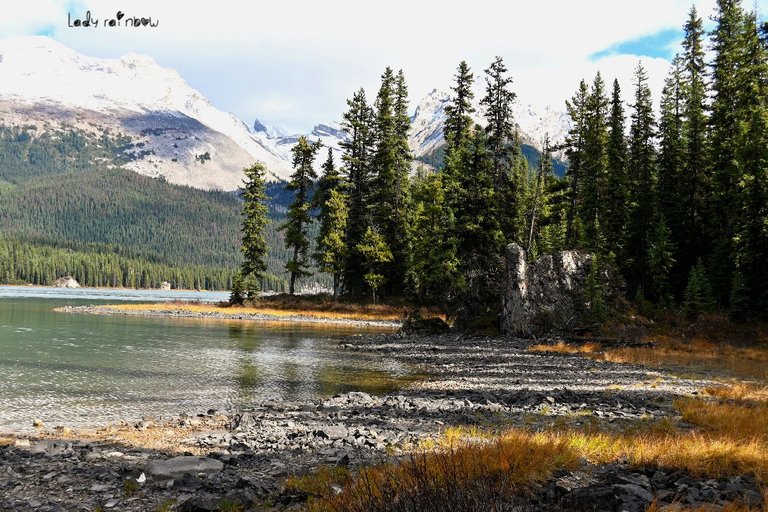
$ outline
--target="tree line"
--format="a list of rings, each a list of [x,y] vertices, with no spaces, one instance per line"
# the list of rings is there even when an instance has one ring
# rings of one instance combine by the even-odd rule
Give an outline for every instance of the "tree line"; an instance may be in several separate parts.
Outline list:
[[[639,63],[635,72],[632,103],[626,104],[617,80],[609,91],[600,72],[589,85],[583,80],[566,106],[573,125],[562,148],[553,148],[547,139],[537,166],[531,167],[522,152],[512,113],[512,80],[502,59],[497,57],[483,73],[482,126],[474,122],[474,74],[466,62],[459,63],[446,112],[442,160],[436,169],[421,168],[411,176],[412,158],[408,148],[409,127],[407,88],[402,71],[384,70],[377,95],[371,103],[361,87],[348,101],[342,124],[346,137],[340,166],[329,151],[318,180],[312,164],[322,147],[302,137],[293,149],[294,172],[289,187],[296,193],[283,228],[291,256],[284,265],[292,280],[308,275],[311,263],[333,276],[334,295],[409,296],[421,303],[439,304],[465,322],[493,321],[499,311],[505,246],[512,241],[523,246],[529,257],[573,248],[593,252],[600,264],[618,269],[626,284],[626,295],[642,307],[663,310],[680,306],[692,314],[720,305],[739,318],[764,317],[768,304],[768,187],[767,28],[735,0],[718,0],[711,33],[707,34],[694,7],[684,25],[685,39],[666,80],[658,114],[654,109],[646,71]],[[264,244],[253,230],[260,212],[246,200],[243,226],[245,263],[241,269],[242,284],[262,272],[253,262],[264,254]],[[553,174],[551,153],[564,148],[569,166],[563,180]],[[263,184],[264,168],[257,164],[247,172],[256,202]],[[314,253],[310,254],[309,225],[319,224]]]

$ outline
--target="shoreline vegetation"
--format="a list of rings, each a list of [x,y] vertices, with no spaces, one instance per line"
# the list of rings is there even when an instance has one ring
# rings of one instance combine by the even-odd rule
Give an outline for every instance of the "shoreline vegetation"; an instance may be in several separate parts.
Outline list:
[[[211,303],[180,301],[151,303],[68,306],[56,308],[56,312],[156,317],[163,317],[258,321],[300,324],[329,324],[396,329],[401,327],[410,307],[403,305],[373,304],[365,304],[350,302],[334,302],[326,295],[293,296],[280,294],[260,297],[255,303],[245,306],[231,305],[225,302]],[[423,313],[435,313],[429,308],[420,308]]]

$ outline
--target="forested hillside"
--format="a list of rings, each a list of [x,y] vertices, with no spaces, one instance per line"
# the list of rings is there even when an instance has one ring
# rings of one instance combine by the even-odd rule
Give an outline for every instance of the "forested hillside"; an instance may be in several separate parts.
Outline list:
[[[205,191],[171,184],[115,167],[128,159],[122,151],[133,147],[128,139],[106,136],[95,138],[77,130],[33,136],[33,129],[12,129],[1,127],[0,135],[0,282],[50,284],[59,276],[71,274],[83,285],[104,286],[154,287],[167,280],[176,288],[229,289],[234,270],[240,262],[240,199],[233,193]],[[276,183],[269,186],[271,221],[265,233],[270,247],[264,289],[282,291],[285,286],[283,266],[288,257],[280,234],[274,226],[284,216],[285,206],[290,199],[282,184]]]

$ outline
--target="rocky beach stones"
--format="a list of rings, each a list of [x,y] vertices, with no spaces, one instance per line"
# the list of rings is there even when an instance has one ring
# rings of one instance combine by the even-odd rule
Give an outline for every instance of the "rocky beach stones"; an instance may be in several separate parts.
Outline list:
[[[219,460],[204,457],[186,456],[180,456],[164,460],[155,460],[148,462],[145,466],[144,470],[146,474],[155,479],[171,479],[180,478],[187,474],[195,476],[209,474],[219,472],[224,468],[224,463]]]

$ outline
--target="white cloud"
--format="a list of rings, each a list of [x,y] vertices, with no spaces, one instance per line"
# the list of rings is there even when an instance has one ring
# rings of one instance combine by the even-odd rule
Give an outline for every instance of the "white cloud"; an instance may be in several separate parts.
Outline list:
[[[306,129],[316,122],[340,118],[347,97],[362,84],[373,94],[383,67],[404,68],[414,103],[432,88],[448,88],[458,61],[466,58],[478,78],[496,55],[503,56],[514,78],[514,86],[521,102],[559,107],[573,93],[582,77],[590,81],[599,67],[608,82],[619,76],[626,97],[631,98],[630,78],[638,57],[618,55],[591,62],[588,56],[617,43],[683,25],[692,0],[581,0],[554,0],[535,2],[501,2],[497,0],[477,0],[460,6],[437,0],[394,0],[374,3],[357,0],[295,0],[290,2],[222,0],[212,3],[146,0],[80,0],[76,6],[62,0],[32,0],[14,4],[0,23],[0,35],[33,33],[53,24],[56,39],[86,54],[114,57],[129,51],[151,54],[163,65],[176,67],[184,77],[222,108],[233,110],[249,123],[254,116],[295,129]],[[90,9],[94,17],[105,18],[122,9],[128,16],[151,16],[161,23],[156,29],[76,29],[66,27],[66,12],[83,15]],[[662,59],[645,59],[656,97],[666,73],[666,62]],[[701,16],[711,15],[715,0],[695,0]],[[760,11],[768,12],[768,0],[758,0]]]

